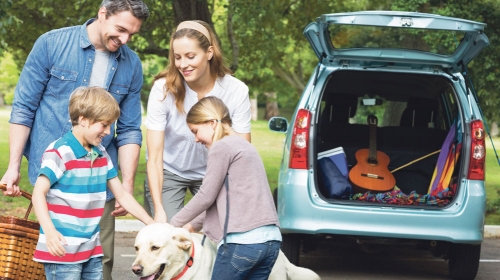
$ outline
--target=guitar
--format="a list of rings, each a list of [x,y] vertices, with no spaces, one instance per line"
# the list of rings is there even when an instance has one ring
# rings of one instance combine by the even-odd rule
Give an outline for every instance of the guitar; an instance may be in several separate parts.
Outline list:
[[[349,178],[353,184],[361,188],[373,191],[381,191],[379,192],[387,191],[393,188],[396,182],[394,177],[387,167],[390,161],[389,157],[384,153],[376,150],[376,131],[378,122],[377,117],[373,115],[369,115],[367,119],[370,129],[369,149],[361,149],[357,151],[355,155],[357,163],[349,172]]]

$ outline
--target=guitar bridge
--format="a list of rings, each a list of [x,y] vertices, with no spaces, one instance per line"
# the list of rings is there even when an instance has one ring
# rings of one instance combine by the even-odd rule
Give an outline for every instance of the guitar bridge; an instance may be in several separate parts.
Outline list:
[[[376,175],[377,174],[365,173],[367,174],[362,173],[361,176],[362,176],[375,179],[383,180],[384,178],[384,177]]]

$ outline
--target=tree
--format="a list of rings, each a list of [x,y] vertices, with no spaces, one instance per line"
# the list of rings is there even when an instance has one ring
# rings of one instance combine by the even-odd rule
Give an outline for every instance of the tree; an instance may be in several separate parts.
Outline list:
[[[4,1],[0,1],[0,54],[7,48],[7,44],[5,40],[6,37],[8,33],[8,29],[5,27],[12,25],[17,19],[9,13],[10,9],[12,5],[12,0],[2,0]]]
[[[19,70],[12,57],[11,53],[4,52],[2,57],[0,55],[0,105],[11,104],[13,99],[14,89],[18,79],[19,75]]]
[[[498,108],[500,101],[497,94],[500,90],[500,69],[498,62],[500,59],[500,39],[498,34],[500,34],[500,10],[497,8],[500,1],[496,0],[477,0],[473,1],[453,0],[444,1],[430,0],[395,0],[392,5],[392,9],[397,10],[417,11],[430,13],[482,22],[487,24],[485,31],[490,41],[490,45],[469,64],[468,69],[468,76],[465,78],[473,81],[474,87],[479,97],[479,101],[486,118],[492,122],[496,122],[500,121],[500,112]]]
[[[485,31],[492,44],[469,65],[469,71],[479,96],[485,114],[491,121],[500,119],[500,112],[497,108],[500,102],[496,96],[500,86],[498,81],[500,73],[498,68],[500,41],[498,37],[500,22],[500,12],[497,8],[499,0],[376,0],[368,1],[276,0],[272,1],[252,0],[144,0],[150,9],[151,17],[143,23],[141,30],[129,44],[148,64],[145,70],[145,81],[151,80],[154,71],[165,67],[168,55],[170,35],[179,21],[190,19],[201,19],[213,25],[219,36],[228,63],[236,76],[248,85],[252,94],[257,92],[261,98],[267,93],[276,93],[276,97],[270,98],[270,102],[276,101],[281,106],[293,106],[300,96],[318,61],[302,33],[307,24],[315,20],[320,14],[364,10],[395,10],[427,12],[485,22],[488,26]],[[84,0],[67,1],[59,0],[40,0],[36,1],[20,0],[2,0],[0,4],[0,49],[8,49],[14,56],[19,66],[23,64],[35,40],[43,33],[51,29],[80,24],[89,18],[94,17],[99,7],[100,1],[93,1],[93,6]],[[145,84],[143,101],[147,99],[150,84]],[[432,39],[428,37],[427,42],[432,43]]]

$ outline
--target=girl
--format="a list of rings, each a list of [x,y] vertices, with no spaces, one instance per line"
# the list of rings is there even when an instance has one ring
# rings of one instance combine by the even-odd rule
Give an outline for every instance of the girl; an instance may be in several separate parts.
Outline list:
[[[251,113],[247,85],[230,75],[231,71],[224,66],[221,51],[214,33],[208,24],[202,21],[186,21],[179,24],[176,31],[171,36],[168,68],[156,76],[149,98],[146,121],[147,133],[147,171],[148,175],[145,184],[145,207],[150,209],[157,222],[165,222],[180,210],[184,205],[184,200],[187,188],[194,194],[199,190],[206,168],[207,149],[201,145],[196,145],[194,138],[186,124],[186,112],[200,99],[206,96],[218,96],[228,105],[234,124],[232,128],[250,142],[250,127]]]
[[[207,171],[199,191],[183,209],[171,219],[171,224],[178,227],[184,227],[191,231],[198,231],[202,228],[207,237],[218,244],[218,252],[213,270],[212,279],[267,279],[278,256],[281,242],[281,235],[275,207],[268,183],[265,170],[259,154],[251,144],[243,138],[237,135],[233,130],[229,110],[220,99],[210,96],[202,99],[194,105],[188,113],[186,121],[197,142],[203,145],[209,149]]]

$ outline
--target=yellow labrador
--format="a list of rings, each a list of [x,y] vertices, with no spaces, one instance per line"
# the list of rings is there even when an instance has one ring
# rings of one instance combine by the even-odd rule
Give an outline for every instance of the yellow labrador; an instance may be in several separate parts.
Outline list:
[[[168,224],[158,223],[154,223],[141,229],[138,234],[135,241],[136,258],[132,266],[132,271],[142,280],[163,280],[176,279],[183,280],[194,279],[198,280],[203,279],[210,279],[217,252],[216,244],[206,238],[202,246],[203,235],[198,233],[191,233],[184,229],[174,227]],[[315,280],[320,278],[316,273],[311,270],[293,265],[288,260],[281,251],[269,278],[270,280],[282,280],[286,279],[291,280]]]

